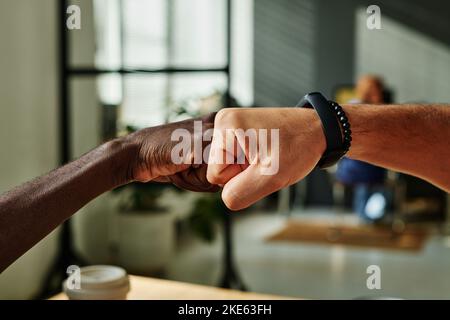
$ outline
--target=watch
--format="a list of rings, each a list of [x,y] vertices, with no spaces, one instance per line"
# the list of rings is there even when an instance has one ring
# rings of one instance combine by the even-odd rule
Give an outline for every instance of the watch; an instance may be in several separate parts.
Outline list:
[[[317,166],[322,169],[330,167],[337,163],[347,152],[350,148],[352,139],[351,134],[350,124],[341,106],[335,102],[329,101],[319,92],[315,92],[305,95],[297,105],[297,107],[308,108],[314,108],[320,118],[326,141],[326,149],[318,163]]]

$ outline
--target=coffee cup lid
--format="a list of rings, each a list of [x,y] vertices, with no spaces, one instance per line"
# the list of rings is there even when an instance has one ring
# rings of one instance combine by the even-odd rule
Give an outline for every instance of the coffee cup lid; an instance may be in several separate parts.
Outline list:
[[[120,299],[125,297],[129,290],[129,280],[126,271],[122,268],[116,266],[104,265],[94,265],[80,268],[80,288],[69,288],[67,285],[67,279],[63,284],[63,289],[70,299]]]

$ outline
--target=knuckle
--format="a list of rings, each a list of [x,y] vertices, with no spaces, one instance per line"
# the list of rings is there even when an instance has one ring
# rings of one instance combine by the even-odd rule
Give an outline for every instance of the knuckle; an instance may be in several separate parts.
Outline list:
[[[231,197],[232,198],[228,198],[223,196],[222,197],[224,203],[230,210],[235,211],[241,210],[239,205],[235,199]]]
[[[220,170],[219,166],[215,165],[208,165],[206,176],[207,179],[209,183],[214,184],[220,184],[224,183],[222,175],[220,174]]]
[[[235,127],[240,121],[239,109],[233,108],[228,108],[226,109],[221,109],[217,114],[215,118],[215,127],[220,128],[224,128]]]
[[[209,183],[214,184],[221,184],[220,177],[217,173],[213,166],[209,165],[208,167],[207,174],[206,176]]]
[[[211,179],[208,179],[209,182],[217,185],[222,184],[224,184],[226,182],[224,178],[222,176],[218,175],[213,175]]]
[[[222,193],[222,199],[225,204],[230,210],[235,211],[239,210],[244,208],[242,201],[232,192],[230,192],[230,190],[225,188]]]

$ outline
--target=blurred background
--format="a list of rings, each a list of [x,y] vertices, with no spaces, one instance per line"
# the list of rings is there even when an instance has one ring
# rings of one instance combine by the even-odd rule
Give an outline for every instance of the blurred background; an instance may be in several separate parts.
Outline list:
[[[311,91],[319,91],[340,102],[450,103],[450,2],[443,0],[377,1],[381,11],[381,30],[367,28],[369,2],[360,0],[91,0],[62,2],[54,0],[0,0],[0,193],[86,152],[104,141],[137,129],[210,112],[226,106],[262,107],[267,106],[294,106],[303,95]],[[369,296],[390,296],[402,298],[450,298],[450,277],[449,196],[424,181],[346,159],[338,167],[325,171],[314,171],[300,183],[270,196],[245,211],[229,215],[217,196],[184,192],[169,186],[133,184],[103,195],[82,209],[66,224],[53,232],[0,275],[0,299],[42,298],[58,291],[68,265],[113,264],[122,266],[130,273],[214,286],[233,287],[264,293],[307,298],[353,298]],[[78,5],[81,11],[81,30],[68,30],[66,9],[69,4]],[[369,290],[366,285],[369,265],[379,265],[382,277],[380,290]]]

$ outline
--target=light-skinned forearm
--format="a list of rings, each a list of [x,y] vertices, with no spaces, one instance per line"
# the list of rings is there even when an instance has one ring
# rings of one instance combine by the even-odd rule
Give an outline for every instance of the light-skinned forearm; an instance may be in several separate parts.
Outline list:
[[[348,157],[419,177],[445,190],[450,193],[450,106],[437,105],[345,105],[343,107],[348,117],[352,127],[352,135],[353,139],[351,148],[347,155]]]

